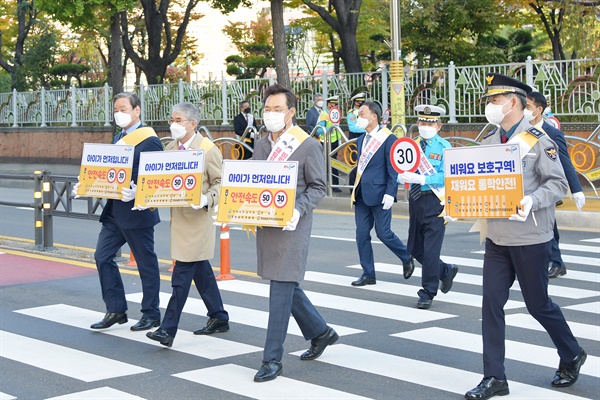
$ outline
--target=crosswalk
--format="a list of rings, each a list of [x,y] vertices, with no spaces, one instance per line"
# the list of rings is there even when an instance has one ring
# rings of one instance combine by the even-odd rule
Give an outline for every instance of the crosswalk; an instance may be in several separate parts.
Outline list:
[[[442,256],[445,261],[458,265],[460,269],[451,292],[437,295],[431,310],[419,310],[415,306],[422,271],[418,267],[410,280],[403,280],[401,264],[377,263],[377,285],[356,288],[349,285],[359,274],[360,265],[350,264],[331,271],[307,271],[304,286],[307,295],[341,337],[338,343],[330,348],[315,362],[303,362],[296,359],[308,345],[294,319],[290,321],[283,375],[272,382],[257,384],[251,380],[260,363],[268,315],[269,286],[265,281],[249,278],[218,282],[233,327],[229,333],[211,336],[193,336],[189,320],[201,327],[208,311],[193,289],[181,319],[189,322],[178,331],[173,347],[168,349],[129,328],[136,320],[101,331],[91,331],[88,326],[102,318],[103,313],[91,304],[73,302],[45,304],[12,310],[13,316],[50,332],[65,332],[58,335],[21,331],[8,324],[0,324],[0,360],[3,372],[10,367],[35,372],[35,376],[65,382],[65,389],[51,392],[45,399],[140,399],[165,398],[137,388],[132,382],[152,382],[156,379],[166,380],[168,386],[180,389],[170,398],[243,399],[316,399],[459,398],[481,380],[481,351],[480,318],[483,255],[475,250],[470,257]],[[511,297],[505,306],[507,331],[506,352],[507,368],[521,372],[509,375],[511,393],[506,399],[571,399],[600,398],[600,240],[595,238],[562,245],[565,260],[573,260],[565,277],[550,281],[549,294],[561,307],[574,334],[589,353],[579,383],[571,388],[560,390],[551,388],[548,383],[558,362],[556,351],[543,329],[527,312],[517,282],[511,289]],[[10,391],[0,385],[0,400],[27,399],[30,392],[8,385]],[[132,311],[139,307],[142,292],[131,291],[126,295]],[[164,291],[160,293],[160,304],[166,307],[171,293]],[[368,381],[368,391],[355,383],[360,380]]]

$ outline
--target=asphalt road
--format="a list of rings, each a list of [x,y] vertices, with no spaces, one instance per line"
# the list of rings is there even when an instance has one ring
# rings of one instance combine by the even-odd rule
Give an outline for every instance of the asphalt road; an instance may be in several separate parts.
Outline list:
[[[352,288],[349,283],[360,275],[352,213],[321,211],[316,212],[306,277],[302,285],[327,322],[335,327],[342,338],[316,361],[299,361],[298,354],[310,346],[292,327],[286,341],[283,376],[270,383],[256,384],[251,378],[260,366],[266,326],[268,285],[255,275],[256,250],[254,238],[239,230],[231,230],[231,267],[237,279],[218,283],[231,318],[231,331],[205,339],[191,334],[207,320],[198,293],[192,289],[173,348],[169,350],[145,338],[143,333],[130,333],[129,328],[139,316],[140,282],[134,268],[122,268],[128,297],[130,322],[103,332],[89,331],[89,323],[101,318],[104,309],[93,261],[75,262],[55,259],[62,252],[31,253],[30,246],[12,238],[33,239],[33,211],[0,206],[0,241],[6,248],[17,242],[22,250],[0,249],[0,277],[22,280],[0,286],[0,398],[37,399],[55,398],[234,399],[311,399],[358,398],[389,399],[458,399],[482,379],[480,324],[482,246],[476,233],[469,233],[472,222],[449,223],[441,256],[460,267],[451,293],[438,295],[429,311],[415,309],[420,280],[420,266],[410,280],[402,279],[400,261],[373,236],[378,284],[364,288]],[[518,286],[514,284],[507,307],[507,373],[512,394],[506,399],[600,399],[600,233],[565,230],[561,234],[564,258],[569,268],[567,275],[550,281],[551,298],[560,305],[576,336],[589,355],[577,385],[556,391],[549,384],[559,360],[548,336],[528,315]],[[54,221],[54,243],[93,249],[100,227],[98,222],[56,217]],[[155,227],[156,249],[160,259],[169,260],[168,213],[160,213],[164,222]],[[396,214],[391,227],[404,242],[407,238],[408,218]],[[170,290],[168,265],[162,265],[161,306],[166,306]],[[1,199],[30,197],[30,191],[19,192],[0,188]],[[213,266],[220,266],[218,241]]]

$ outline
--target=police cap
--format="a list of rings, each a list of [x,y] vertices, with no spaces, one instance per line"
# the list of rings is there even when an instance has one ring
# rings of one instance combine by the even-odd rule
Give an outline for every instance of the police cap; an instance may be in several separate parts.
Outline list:
[[[359,101],[365,101],[366,99],[366,94],[365,92],[361,92],[351,97],[351,101],[353,102],[358,100]]]
[[[488,73],[486,76],[487,88],[483,98],[495,95],[506,94],[510,93],[525,97],[532,91],[532,88],[528,85],[518,80],[508,76],[496,73]]]
[[[335,95],[337,96],[331,96],[326,99],[326,102],[329,103],[338,103],[339,101],[339,96]]]

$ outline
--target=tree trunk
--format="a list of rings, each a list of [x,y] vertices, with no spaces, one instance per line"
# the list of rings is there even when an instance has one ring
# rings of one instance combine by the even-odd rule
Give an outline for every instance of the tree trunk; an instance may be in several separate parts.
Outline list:
[[[276,66],[277,82],[287,88],[291,89],[287,56],[287,50],[283,14],[283,0],[271,0],[271,14],[273,31],[274,53],[274,57]]]
[[[122,46],[120,22],[120,17],[121,13],[114,12],[111,16],[110,21],[110,38],[108,68],[108,82],[113,90],[113,96],[119,93],[123,92],[123,82],[122,59]]]
[[[360,57],[356,40],[356,30],[352,31],[350,28],[346,28],[341,32],[339,32],[341,44],[341,56],[344,63],[345,69],[347,73],[362,72],[362,63]]]

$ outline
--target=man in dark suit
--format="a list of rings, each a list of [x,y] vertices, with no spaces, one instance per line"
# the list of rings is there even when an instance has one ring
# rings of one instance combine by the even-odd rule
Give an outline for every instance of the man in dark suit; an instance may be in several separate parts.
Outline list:
[[[538,92],[532,92],[527,95],[527,106],[524,112],[524,118],[537,128],[541,128],[556,144],[559,150],[559,158],[568,182],[570,190],[573,196],[575,203],[580,212],[585,203],[585,197],[576,171],[570,159],[564,133],[551,125],[542,118],[543,113],[547,105],[547,101],[544,95]],[[554,222],[554,236],[552,240],[550,258],[551,262],[548,274],[548,278],[554,278],[567,274],[566,266],[562,259],[559,247],[559,235],[556,220]]]
[[[142,126],[140,118],[140,100],[134,93],[123,92],[114,96],[114,113],[115,123],[122,129],[112,141],[116,144],[126,144],[135,146],[131,188],[122,190],[122,200],[108,199],[100,218],[102,226],[98,239],[95,255],[95,259],[100,281],[102,294],[107,310],[104,318],[90,327],[94,329],[106,329],[117,323],[122,324],[127,322],[127,306],[124,287],[118,267],[114,259],[118,250],[127,242],[136,259],[142,284],[143,296],[141,306],[142,318],[130,330],[137,331],[147,330],[159,326],[160,320],[159,300],[160,280],[157,257],[154,251],[154,226],[160,222],[158,211],[148,209],[141,211],[132,210],[132,201],[135,197],[140,155],[140,152],[163,151],[162,143],[151,128]]]
[[[390,152],[396,138],[387,128],[380,128],[379,121],[382,113],[379,105],[374,102],[366,102],[360,107],[356,127],[367,131],[357,139],[359,159],[357,169],[357,175],[352,193],[352,202],[355,207],[356,237],[360,261],[363,272],[360,278],[352,283],[353,287],[376,284],[374,261],[370,232],[374,225],[378,237],[403,263],[404,278],[408,279],[412,274],[414,269],[414,260],[403,243],[394,233],[391,229],[392,206],[396,199],[398,188],[397,173],[392,166],[390,159]]]
[[[252,126],[258,130],[255,119],[251,113],[250,103],[245,99],[244,101],[240,102],[240,113],[234,117],[234,131],[236,136],[238,140],[241,140],[243,134],[248,126]],[[244,143],[248,146],[252,148],[254,147],[254,133],[250,132],[244,139]],[[252,152],[245,148],[243,148],[242,155],[241,159],[250,159],[252,156]]]
[[[306,130],[308,134],[311,134],[313,130],[319,121],[319,118],[321,114],[324,103],[323,99],[323,95],[319,93],[315,93],[313,97],[313,107],[307,112],[306,119]],[[316,137],[320,137],[321,131],[319,130]]]

